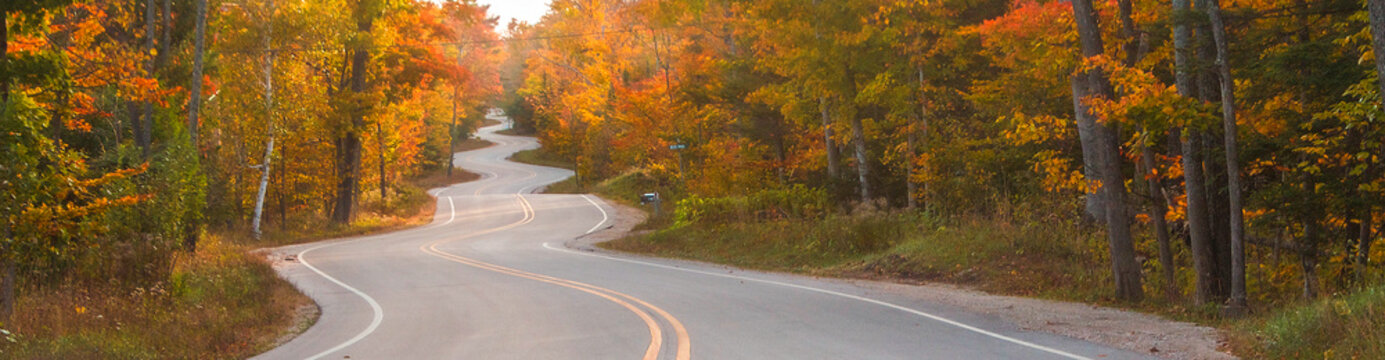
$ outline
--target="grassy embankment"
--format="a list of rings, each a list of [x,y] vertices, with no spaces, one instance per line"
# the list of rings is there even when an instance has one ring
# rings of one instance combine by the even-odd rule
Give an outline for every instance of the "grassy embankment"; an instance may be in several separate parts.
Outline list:
[[[349,226],[329,226],[323,218],[291,218],[282,225],[269,218],[262,240],[250,240],[245,229],[215,231],[202,238],[197,254],[176,259],[170,279],[149,286],[132,288],[121,284],[89,283],[20,292],[15,316],[5,329],[12,332],[0,334],[0,358],[33,359],[241,359],[261,353],[307,329],[316,320],[317,310],[314,303],[275,273],[265,258],[254,249],[390,230],[423,224],[431,220],[434,205],[425,189],[477,179],[479,175],[455,168],[451,180],[439,169],[408,180],[399,187],[397,197],[382,203],[377,199],[363,199],[361,216]],[[454,150],[463,151],[492,145],[482,140],[473,139],[461,142]]]
[[[1253,258],[1249,272],[1255,306],[1252,316],[1233,320],[1219,318],[1216,306],[1192,306],[1189,301],[1192,274],[1185,250],[1177,250],[1179,293],[1173,301],[1164,296],[1153,239],[1142,237],[1137,245],[1145,257],[1147,300],[1135,304],[1114,301],[1104,234],[1092,226],[1050,211],[1055,206],[1009,206],[992,214],[943,217],[920,213],[863,210],[835,211],[814,203],[810,194],[783,194],[713,199],[685,210],[665,203],[663,216],[651,217],[635,235],[601,245],[609,249],[726,264],[753,269],[842,277],[877,279],[917,283],[936,282],[961,285],[992,293],[1088,303],[1131,309],[1221,328],[1231,336],[1230,351],[1247,358],[1326,359],[1385,359],[1385,287],[1378,279],[1373,287],[1318,301],[1298,301],[1292,257],[1280,259],[1261,254]],[[629,204],[638,193],[658,186],[636,174],[625,174],[581,189],[571,180],[555,185],[549,192],[593,192]],[[571,167],[565,162],[539,150],[517,153],[512,160],[548,166]],[[1385,251],[1379,251],[1373,259],[1385,258]]]
[[[568,169],[573,169],[571,161],[552,154],[541,149],[534,149],[516,152],[508,160],[536,165]],[[582,189],[578,184],[575,178],[569,178],[545,187],[544,192],[551,193],[580,193]]]

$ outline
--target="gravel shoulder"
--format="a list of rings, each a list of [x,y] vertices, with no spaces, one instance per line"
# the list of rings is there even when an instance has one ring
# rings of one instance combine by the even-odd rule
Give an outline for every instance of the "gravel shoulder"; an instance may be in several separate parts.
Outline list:
[[[1220,350],[1226,336],[1216,329],[1191,323],[1168,320],[1157,316],[1130,311],[1083,304],[990,294],[949,284],[917,284],[889,281],[854,279],[825,280],[817,277],[775,273],[775,276],[795,276],[816,281],[845,282],[869,292],[894,294],[921,301],[941,304],[984,315],[998,317],[1024,330],[1049,333],[1083,340],[1129,351],[1170,359],[1237,359]],[[568,246],[582,250],[612,253],[618,252],[597,248],[595,244],[632,235],[631,230],[648,216],[643,211],[611,201],[605,201],[614,210],[612,224],[604,229],[570,242]],[[749,270],[736,270],[743,272],[757,272]]]

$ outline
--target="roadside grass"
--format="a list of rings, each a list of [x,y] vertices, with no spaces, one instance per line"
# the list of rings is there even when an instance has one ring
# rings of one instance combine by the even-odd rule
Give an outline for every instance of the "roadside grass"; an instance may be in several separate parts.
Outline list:
[[[518,128],[510,128],[506,129],[500,130],[496,132],[498,134],[512,136],[532,136],[534,135],[533,131],[530,131],[526,129]]]
[[[525,150],[514,153],[507,159],[511,161],[533,165],[552,167],[572,170],[574,168],[571,162],[555,154],[550,153],[543,148]],[[542,191],[546,193],[563,194],[574,194],[585,193],[585,187],[579,185],[575,177],[570,177],[561,181],[548,185]],[[527,135],[514,133],[513,129],[497,132],[514,136],[525,136]]]
[[[250,238],[248,229],[226,229],[209,232],[199,243],[197,253],[176,258],[169,278],[142,288],[103,282],[74,283],[20,290],[14,319],[0,327],[9,333],[0,332],[0,358],[31,359],[241,359],[264,352],[309,328],[318,316],[316,304],[275,273],[263,254],[256,249],[392,230],[431,222],[435,206],[426,189],[479,179],[479,175],[455,168],[449,180],[443,167],[413,178],[393,188],[389,198],[382,202],[377,192],[363,191],[359,216],[348,226],[334,226],[323,216],[276,217],[273,209],[266,209],[265,235],[259,240]],[[457,144],[456,151],[473,150],[493,145],[483,140],[471,139]]]
[[[40,290],[24,291],[16,307],[20,309],[7,327],[11,332],[0,347],[0,357],[19,359],[182,359],[186,358],[215,359],[245,358],[267,350],[276,344],[276,340],[305,330],[315,317],[316,308],[312,301],[277,276],[265,259],[244,245],[235,243],[222,236],[206,236],[197,254],[176,259],[171,278],[148,287],[130,288],[107,284],[80,284]]]
[[[1287,359],[1385,359],[1385,285],[1378,285],[1333,299],[1325,299],[1297,306],[1290,306],[1258,318],[1248,319],[1239,324],[1239,332],[1233,342],[1236,351],[1248,358]]]
[[[922,213],[891,213],[869,212],[844,215],[830,215],[811,221],[788,219],[754,222],[736,222],[712,225],[696,224],[671,229],[665,228],[600,244],[608,249],[727,264],[753,269],[801,273],[814,275],[891,280],[915,283],[938,282],[965,285],[993,293],[1101,303],[1110,302],[1109,275],[1104,272],[1104,255],[1092,243],[1101,241],[1099,234],[1084,232],[1076,224],[1032,223],[1018,225],[1008,222],[987,221],[979,217],[941,219]]]
[[[509,160],[517,162],[535,165],[567,169],[572,170],[573,166],[572,162],[557,155],[540,148],[535,149],[519,151],[510,156]]]

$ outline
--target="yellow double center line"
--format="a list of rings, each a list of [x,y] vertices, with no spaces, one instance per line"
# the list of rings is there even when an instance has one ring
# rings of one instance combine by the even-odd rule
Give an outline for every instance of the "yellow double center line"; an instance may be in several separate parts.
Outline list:
[[[642,360],[657,360],[663,341],[662,328],[650,314],[636,304],[651,310],[670,324],[675,332],[677,343],[676,360],[691,360],[690,338],[682,323],[676,318],[662,309],[638,298],[612,290],[593,285],[519,270],[488,263],[445,252],[437,248],[441,244],[512,229],[532,222],[535,214],[533,207],[522,195],[516,194],[520,204],[524,211],[524,218],[514,223],[470,234],[460,238],[436,241],[419,247],[423,252],[448,260],[480,269],[569,288],[597,296],[622,306],[640,318],[648,328],[651,339]]]

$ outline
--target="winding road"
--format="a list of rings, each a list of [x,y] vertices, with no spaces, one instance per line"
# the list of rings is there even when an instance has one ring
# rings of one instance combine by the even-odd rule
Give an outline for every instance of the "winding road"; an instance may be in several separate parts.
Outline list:
[[[515,152],[539,146],[533,138],[496,134],[504,125],[482,128],[477,135],[497,145],[458,154],[455,165],[483,175],[479,180],[429,191],[439,199],[432,224],[398,232],[275,248],[276,270],[319,304],[322,317],[301,335],[256,359],[1000,359],[1135,359],[1143,356],[1065,337],[1021,330],[997,318],[850,284],[791,275],[753,272],[712,265],[574,249],[577,239],[612,225],[615,209],[593,195],[534,194],[535,190],[573,175],[568,170],[514,163],[505,159]]]

